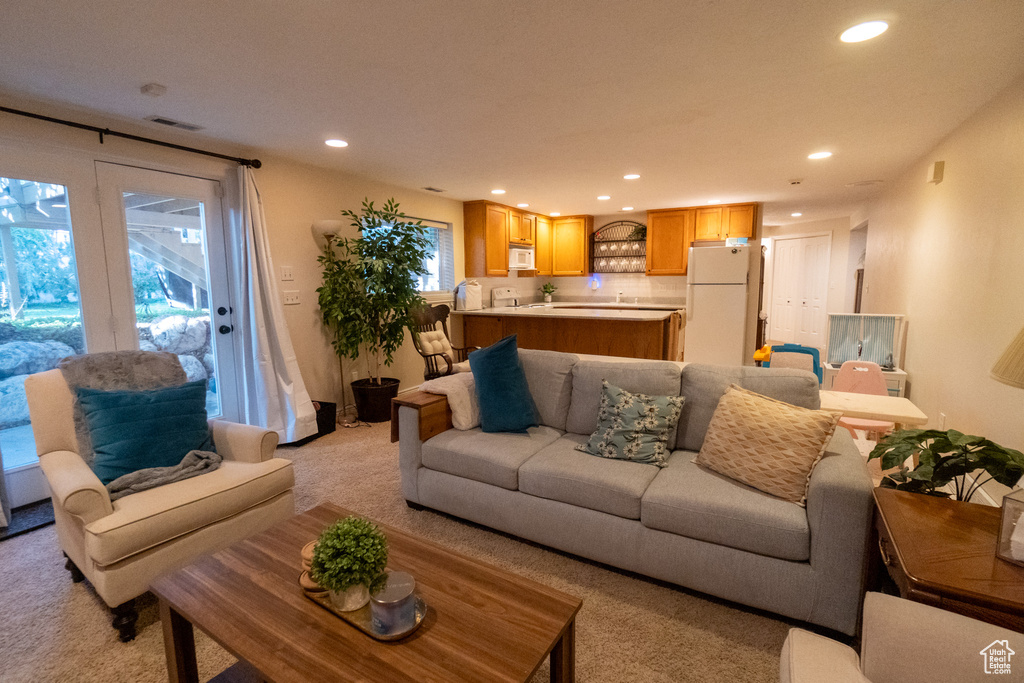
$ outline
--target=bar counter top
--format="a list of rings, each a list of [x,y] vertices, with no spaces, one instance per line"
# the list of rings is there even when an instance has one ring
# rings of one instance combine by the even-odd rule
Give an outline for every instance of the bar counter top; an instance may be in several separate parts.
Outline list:
[[[685,310],[685,306],[668,304],[598,303],[555,302],[550,304],[531,304],[514,307],[500,307],[469,311],[453,311],[453,314],[472,316],[510,316],[558,318],[608,319],[640,321],[663,320],[669,317],[675,311]]]

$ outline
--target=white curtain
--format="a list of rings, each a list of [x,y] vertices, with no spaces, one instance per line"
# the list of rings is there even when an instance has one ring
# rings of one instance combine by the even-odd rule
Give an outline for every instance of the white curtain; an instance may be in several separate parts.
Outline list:
[[[239,165],[240,210],[237,239],[233,240],[237,299],[241,359],[239,363],[243,385],[242,416],[246,423],[263,427],[277,432],[282,443],[295,441],[317,433],[315,411],[302,380],[286,323],[270,252],[263,207],[251,168]]]

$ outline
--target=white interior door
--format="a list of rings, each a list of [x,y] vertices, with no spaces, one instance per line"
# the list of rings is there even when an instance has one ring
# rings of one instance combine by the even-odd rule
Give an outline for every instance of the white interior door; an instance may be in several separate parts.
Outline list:
[[[207,409],[210,416],[238,419],[238,400],[232,339],[233,313],[229,294],[226,243],[219,181],[104,162],[95,162],[107,263],[111,276],[111,302],[117,314],[114,331],[117,348],[159,350],[176,353],[191,380],[208,380]]]
[[[824,349],[824,337],[827,320],[827,306],[830,248],[830,239],[828,235],[805,237],[778,238],[773,241],[773,259],[771,309],[769,313],[769,336],[773,341],[793,343]]]

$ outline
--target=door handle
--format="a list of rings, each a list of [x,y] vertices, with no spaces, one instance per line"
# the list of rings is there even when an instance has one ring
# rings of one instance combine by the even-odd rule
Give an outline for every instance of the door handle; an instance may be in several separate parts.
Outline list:
[[[218,332],[221,334],[228,334],[233,331],[233,326],[225,325],[220,325],[218,328]]]

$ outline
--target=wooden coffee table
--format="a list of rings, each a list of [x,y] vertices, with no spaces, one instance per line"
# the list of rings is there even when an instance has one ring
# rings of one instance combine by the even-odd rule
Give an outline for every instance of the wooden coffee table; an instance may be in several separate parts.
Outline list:
[[[874,492],[877,508],[876,522],[881,558],[903,597],[1018,631],[1024,631],[1024,568],[997,558],[995,553],[1001,508],[888,489],[876,488]]]
[[[241,660],[234,669],[267,681],[527,681],[550,654],[551,681],[574,681],[574,622],[582,600],[504,570],[458,554],[404,532],[379,524],[389,541],[389,568],[410,572],[417,580],[417,592],[429,607],[422,626],[405,639],[387,643],[374,640],[304,596],[298,584],[301,548],[331,523],[352,513],[334,505],[323,505],[154,581],[152,589],[159,599],[170,681],[198,681],[193,625]]]

